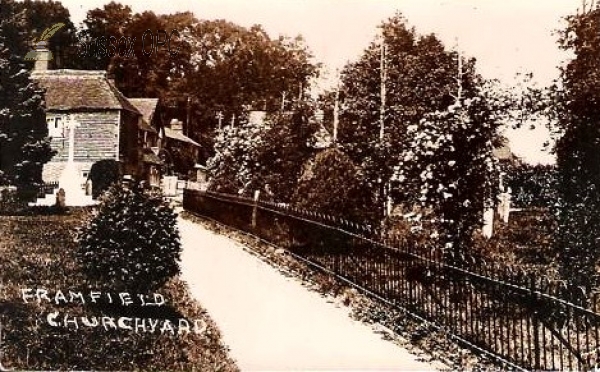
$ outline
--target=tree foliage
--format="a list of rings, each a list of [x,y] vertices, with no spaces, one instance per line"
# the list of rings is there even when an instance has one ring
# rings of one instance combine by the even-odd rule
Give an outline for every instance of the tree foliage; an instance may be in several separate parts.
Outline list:
[[[444,247],[447,257],[455,263],[464,263],[467,257],[472,254],[474,232],[482,225],[484,208],[493,207],[498,184],[498,172],[497,161],[493,156],[493,143],[500,124],[489,101],[482,94],[471,98],[465,98],[443,110],[426,115],[418,124],[409,126],[407,134],[413,138],[406,147],[399,165],[398,178],[400,189],[408,193],[408,200],[421,205],[424,211],[433,212],[425,217],[432,220],[437,229],[434,235]]]
[[[381,36],[369,46],[359,61],[350,64],[343,70],[341,94],[342,107],[339,138],[343,148],[364,170],[368,184],[374,194],[379,196],[378,208],[383,208],[384,189],[389,182],[396,184],[394,195],[396,202],[421,206],[423,211],[429,211],[439,229],[434,235],[439,237],[442,246],[451,247],[448,252],[457,260],[468,252],[472,244],[473,232],[481,226],[484,207],[493,204],[497,171],[496,163],[492,155],[493,146],[498,143],[498,129],[513,106],[513,99],[484,81],[475,71],[475,59],[466,59],[455,52],[449,51],[435,35],[420,35],[406,25],[406,20],[398,14],[381,25]],[[385,107],[382,98],[382,84],[385,84]],[[380,136],[382,108],[384,133]],[[382,62],[385,70],[382,75]]]
[[[27,45],[27,34],[21,13],[17,13],[18,7],[11,0],[1,0],[0,5],[0,184],[12,184],[23,187],[41,182],[41,173],[43,165],[51,158],[52,152],[49,144],[48,131],[45,119],[43,96],[43,91],[30,80],[29,67],[22,59],[29,49]]]
[[[418,35],[414,29],[408,27],[405,19],[399,13],[380,26],[382,36],[370,45],[359,60],[346,66],[342,73],[341,110],[339,138],[344,149],[356,163],[364,168],[371,188],[380,194],[382,185],[390,180],[401,155],[410,139],[407,135],[407,126],[418,123],[427,113],[444,110],[455,101],[453,97],[457,89],[457,54],[446,50],[442,42],[433,35]],[[465,61],[462,83],[462,88],[467,94],[475,89],[474,61]],[[380,140],[380,111],[382,103],[381,88],[383,80],[381,66],[382,58],[385,66],[385,82],[386,100],[383,120],[384,126],[384,137]],[[385,51],[382,57],[381,46],[385,44]]]
[[[264,145],[260,149],[257,160],[259,165],[258,176],[258,187],[265,189],[276,201],[289,202],[291,198],[302,173],[304,163],[314,154],[314,135],[318,127],[315,121],[313,106],[305,102],[297,102],[294,107],[294,111],[290,113],[277,113],[267,119],[267,124],[271,129],[265,132]]]
[[[511,189],[512,195],[512,201],[515,206],[519,208],[553,208],[557,201],[557,171],[555,165],[532,165],[523,163],[506,169],[505,185]]]
[[[292,112],[271,114],[262,122],[246,122],[238,127],[227,127],[217,135],[215,146],[215,156],[209,159],[208,165],[213,177],[211,188],[219,191],[251,194],[254,190],[262,190],[264,197],[283,202],[289,202],[302,172],[304,163],[311,157],[314,151],[313,144],[314,134],[317,128],[311,104],[300,102],[295,104],[295,108]]]
[[[600,237],[600,153],[600,106],[597,101],[600,96],[600,34],[598,30],[600,23],[600,8],[567,17],[567,27],[561,32],[560,47],[572,53],[574,57],[561,70],[561,77],[554,91],[553,103],[557,116],[557,125],[562,136],[556,143],[559,201],[559,226],[556,237],[557,249],[561,253],[562,275],[574,285],[580,285],[588,288],[599,283],[596,268],[600,254],[597,244]]]
[[[250,110],[263,110],[270,112],[291,110],[295,101],[303,98],[309,87],[311,79],[318,75],[318,65],[312,61],[312,54],[301,37],[291,39],[284,37],[272,39],[259,25],[246,28],[224,20],[202,21],[195,25],[184,38],[192,46],[191,73],[177,83],[173,92],[191,96],[191,133],[205,133],[229,124],[233,121],[238,124],[245,111]],[[198,141],[204,145],[210,145],[199,136]],[[219,113],[223,119],[216,119]]]
[[[72,68],[76,67],[78,49],[77,30],[71,20],[69,11],[58,1],[25,0],[25,1],[15,3],[15,11],[22,14],[30,46],[33,47],[31,42],[34,38],[38,38],[46,28],[58,23],[63,23],[66,25],[58,31],[51,39],[48,48],[52,52],[54,59],[50,62],[52,68]]]
[[[149,11],[134,14],[129,6],[111,2],[103,7],[90,10],[84,22],[85,28],[79,31],[80,41],[79,59],[80,68],[87,69],[107,70],[110,75],[114,77],[118,88],[128,97],[152,97],[165,98],[175,82],[189,72],[190,47],[181,39],[181,33],[195,21],[189,13],[180,13],[172,15],[158,15]]]

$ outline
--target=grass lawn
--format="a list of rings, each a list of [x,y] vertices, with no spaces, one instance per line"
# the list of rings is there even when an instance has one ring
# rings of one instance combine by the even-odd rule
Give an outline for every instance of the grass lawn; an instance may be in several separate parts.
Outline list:
[[[0,320],[1,324],[0,347],[0,367],[22,370],[137,370],[236,371],[237,367],[229,357],[226,348],[221,344],[219,331],[203,309],[189,295],[185,283],[175,277],[156,293],[164,297],[164,305],[150,306],[154,298],[146,298],[144,307],[135,294],[131,294],[133,304],[125,306],[108,305],[108,295],[116,303],[120,301],[119,294],[100,294],[97,303],[92,303],[91,294],[95,289],[90,287],[77,269],[74,258],[76,243],[74,239],[76,231],[88,214],[85,210],[75,210],[64,216],[0,216]],[[190,324],[189,330],[184,327],[173,330],[165,325],[170,322],[175,325]],[[48,291],[48,299],[35,297],[37,289]],[[28,297],[24,298],[22,290],[26,290]],[[63,300],[58,291],[66,296]]]

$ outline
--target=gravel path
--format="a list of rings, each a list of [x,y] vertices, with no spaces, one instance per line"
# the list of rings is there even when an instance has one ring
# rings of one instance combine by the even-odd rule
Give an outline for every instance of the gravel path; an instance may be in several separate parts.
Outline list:
[[[236,242],[207,230],[201,226],[180,218],[179,225],[183,247],[182,263],[183,279],[189,283],[192,295],[200,301],[218,325],[222,333],[224,343],[230,347],[232,356],[243,371],[327,371],[331,370],[382,371],[412,371],[435,370],[432,365],[416,360],[415,356],[391,342],[383,340],[371,327],[351,319],[346,308],[337,306],[326,298],[306,288],[298,281],[284,276],[275,269],[247,252]]]

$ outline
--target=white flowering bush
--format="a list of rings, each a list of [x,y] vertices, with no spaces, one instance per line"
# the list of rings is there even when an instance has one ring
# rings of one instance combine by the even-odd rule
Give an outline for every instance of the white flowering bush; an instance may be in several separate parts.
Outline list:
[[[262,190],[264,197],[283,202],[289,202],[301,175],[304,163],[314,154],[313,136],[317,128],[313,110],[314,103],[308,101],[294,103],[294,108],[291,113],[272,113],[262,122],[247,122],[233,128],[227,127],[218,133],[215,142],[215,155],[206,163],[214,178],[209,187],[213,191],[242,194],[248,196],[256,190]]]
[[[215,140],[215,155],[208,160],[207,164],[208,168],[211,172],[212,178],[210,188],[215,191],[231,193],[242,193],[246,190],[251,188],[254,176],[257,172],[259,165],[258,160],[259,150],[264,142],[264,137],[267,127],[263,125],[259,125],[252,123],[245,122],[235,127],[228,126],[218,131]]]
[[[481,226],[484,208],[492,206],[497,187],[498,177],[497,162],[492,153],[499,123],[485,98],[477,96],[472,98],[467,98],[450,106],[444,111],[437,111],[427,115],[417,123],[407,127],[407,134],[410,139],[405,149],[401,155],[396,177],[400,184],[400,188],[408,194],[414,203],[421,206],[421,213],[429,212],[427,216],[417,215],[413,217],[417,220],[426,219],[433,222],[435,229],[430,236],[434,239],[438,240],[445,249],[445,254],[455,263],[464,262],[465,258],[471,254],[470,250],[473,244],[473,235],[476,229]]]
[[[176,225],[176,216],[172,208],[167,204],[159,193],[145,190],[137,186],[127,187],[120,185],[113,185],[104,196],[98,212],[80,232],[78,237],[79,247],[77,254],[77,260],[85,276],[94,283],[107,290],[120,291],[124,290],[134,293],[148,293],[159,288],[171,278],[179,273],[179,265],[181,250],[180,240]]]

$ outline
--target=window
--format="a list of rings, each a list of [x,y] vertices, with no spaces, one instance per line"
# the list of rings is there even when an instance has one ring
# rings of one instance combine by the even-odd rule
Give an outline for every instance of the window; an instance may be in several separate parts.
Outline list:
[[[57,116],[58,117],[53,117],[47,118],[48,129],[50,138],[51,137],[64,137],[64,126],[63,121],[61,117]]]

